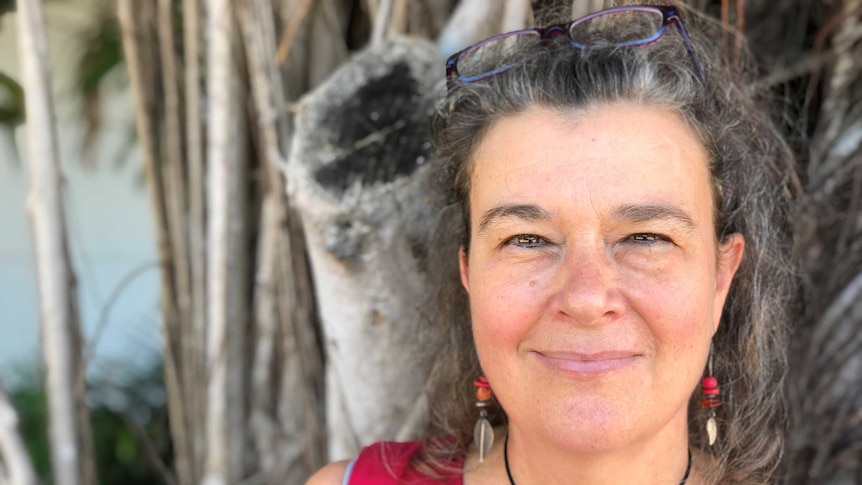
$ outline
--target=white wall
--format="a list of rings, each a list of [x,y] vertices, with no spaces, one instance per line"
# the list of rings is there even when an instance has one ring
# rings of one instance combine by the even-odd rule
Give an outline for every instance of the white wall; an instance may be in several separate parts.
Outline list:
[[[73,93],[71,78],[74,61],[81,50],[78,33],[96,17],[92,12],[98,0],[64,0],[60,2],[47,2],[46,8],[59,130],[61,162],[66,179],[66,210],[73,262],[79,280],[79,300],[85,333],[91,346],[96,328],[111,295],[124,278],[142,267],[140,275],[131,281],[113,303],[90,366],[90,376],[119,378],[128,370],[150,365],[159,357],[158,272],[155,266],[155,247],[146,189],[142,185],[140,158],[136,150],[124,151],[133,130],[131,99],[126,92],[115,93],[105,101],[103,127],[91,154],[82,153],[83,118],[79,101]],[[14,385],[19,368],[33,368],[38,362],[38,301],[29,222],[25,210],[28,187],[24,149],[23,128],[15,132],[21,161],[17,161],[10,137],[0,136],[0,377],[9,385]],[[17,46],[17,17],[7,13],[0,26],[0,70],[20,81]]]

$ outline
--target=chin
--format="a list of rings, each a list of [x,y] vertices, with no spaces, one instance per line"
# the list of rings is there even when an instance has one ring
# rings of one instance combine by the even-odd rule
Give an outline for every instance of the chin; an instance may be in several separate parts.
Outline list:
[[[547,409],[543,425],[545,434],[561,448],[577,453],[599,453],[621,448],[635,440],[646,430],[639,426],[645,424],[643,417],[635,416],[629,402],[621,403],[617,401],[597,398],[588,400],[580,399],[574,403],[565,403],[555,411]]]

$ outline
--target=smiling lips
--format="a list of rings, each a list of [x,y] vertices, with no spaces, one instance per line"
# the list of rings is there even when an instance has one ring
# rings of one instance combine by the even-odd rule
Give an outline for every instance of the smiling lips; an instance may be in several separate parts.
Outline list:
[[[573,352],[535,352],[537,359],[544,364],[554,369],[567,373],[588,376],[604,374],[625,368],[633,364],[642,356],[638,353],[630,351],[604,351],[595,353],[586,354]]]

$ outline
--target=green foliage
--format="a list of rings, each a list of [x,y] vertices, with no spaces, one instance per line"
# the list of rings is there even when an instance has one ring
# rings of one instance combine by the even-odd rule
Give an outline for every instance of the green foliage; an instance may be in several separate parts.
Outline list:
[[[44,483],[48,483],[50,467],[50,451],[47,427],[47,402],[41,381],[32,381],[12,392],[10,398],[19,414],[19,430],[28,448],[35,469]]]
[[[117,81],[124,86],[128,81],[123,60],[122,35],[113,2],[103,0],[95,12],[96,21],[78,34],[79,49],[80,55],[77,60],[74,70],[74,88],[84,101],[82,113],[86,121],[85,128],[84,149],[91,147],[102,121],[101,112],[102,90],[106,80],[118,77]]]
[[[23,122],[25,115],[25,104],[23,88],[13,79],[4,73],[0,71],[0,124],[14,127]]]
[[[16,5],[16,0],[0,0],[0,16],[1,16],[7,13],[15,11]]]
[[[95,456],[100,484],[145,485],[164,482],[144,457],[144,452],[132,429],[140,425],[129,422],[128,418],[119,413],[106,408],[98,408],[91,413],[94,438]],[[149,435],[151,440],[164,442],[167,437],[167,423],[164,419],[161,423],[148,423],[141,426],[140,430]],[[164,452],[169,451],[166,446],[161,446]]]
[[[147,372],[134,376],[122,385],[104,384],[93,386],[88,392],[95,458],[99,483],[106,485],[149,485],[166,482],[149,459],[144,446],[148,446],[153,454],[170,468],[172,459],[167,410],[161,379],[161,366]],[[43,483],[51,483],[50,445],[48,435],[47,401],[42,378],[28,378],[26,383],[11,391],[11,399],[19,413],[21,433],[31,455],[35,469]]]
[[[113,2],[100,9],[98,14],[99,20],[81,34],[81,55],[77,64],[75,85],[82,95],[87,99],[98,97],[98,91],[103,80],[117,68],[123,65],[122,38],[118,21],[113,10]]]

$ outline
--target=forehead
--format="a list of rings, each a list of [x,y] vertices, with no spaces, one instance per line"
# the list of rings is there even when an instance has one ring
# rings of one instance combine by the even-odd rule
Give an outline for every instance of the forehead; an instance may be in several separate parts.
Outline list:
[[[550,203],[579,203],[587,195],[591,204],[617,205],[644,202],[674,203],[688,209],[704,209],[709,217],[712,211],[712,195],[707,152],[696,133],[678,113],[661,107],[617,103],[575,112],[564,112],[536,105],[521,113],[498,120],[487,130],[471,160],[471,211],[483,209],[475,204],[485,205],[546,196]]]

